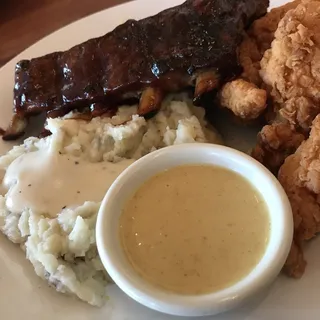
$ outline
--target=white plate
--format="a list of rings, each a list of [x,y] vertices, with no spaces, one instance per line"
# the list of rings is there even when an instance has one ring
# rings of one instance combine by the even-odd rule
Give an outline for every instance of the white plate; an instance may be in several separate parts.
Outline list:
[[[62,320],[122,320],[126,319],[135,320],[155,320],[176,319],[147,309],[134,302],[113,285],[108,287],[109,300],[103,308],[97,309],[77,300],[57,293],[52,289],[48,288],[45,282],[36,277],[30,263],[25,259],[22,251],[1,235],[0,240],[0,320],[27,320],[31,319]],[[6,127],[11,115],[14,66],[19,59],[35,57],[54,51],[66,49],[89,38],[102,35],[130,18],[142,18],[156,13],[168,7],[181,3],[182,0],[139,0],[95,14],[72,24],[56,32],[37,43],[12,60],[0,70],[0,127]],[[280,276],[274,285],[249,305],[234,312],[207,319],[224,320],[251,320],[255,319],[264,320],[289,320],[302,319],[311,320],[320,318],[320,253],[320,240],[314,240],[307,249],[306,254],[308,266],[304,277],[299,281]],[[230,145],[239,146],[243,149],[249,148],[255,138],[254,130],[249,130],[228,124],[223,130]],[[12,146],[0,141],[0,155]],[[275,0],[271,2],[273,6],[278,6],[288,1],[285,0]]]

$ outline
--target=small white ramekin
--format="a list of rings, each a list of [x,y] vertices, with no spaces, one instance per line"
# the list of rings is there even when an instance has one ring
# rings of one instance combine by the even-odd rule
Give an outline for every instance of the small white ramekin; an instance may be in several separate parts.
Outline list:
[[[193,143],[164,148],[151,153],[132,164],[117,178],[108,191],[103,201],[97,218],[96,235],[97,245],[100,257],[105,268],[116,284],[127,294],[132,298],[145,306],[164,313],[183,316],[197,316],[212,315],[232,309],[242,304],[274,280],[283,266],[289,252],[293,235],[293,223],[291,207],[286,194],[277,180],[266,168],[252,158],[245,154],[230,148],[217,145]],[[173,293],[165,291],[150,284],[139,276],[128,261],[122,248],[119,238],[119,218],[124,204],[137,188],[150,177],[169,168],[186,164],[205,164],[218,165],[232,170],[247,178],[261,193],[269,208],[271,225],[270,240],[263,258],[250,274],[231,287],[212,293],[192,296]]]

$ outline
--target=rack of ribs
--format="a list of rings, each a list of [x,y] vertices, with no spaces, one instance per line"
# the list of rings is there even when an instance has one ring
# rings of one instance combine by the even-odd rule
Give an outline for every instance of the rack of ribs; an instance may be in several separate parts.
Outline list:
[[[57,52],[29,60],[22,60],[16,64],[14,94],[14,115],[8,128],[3,135],[4,140],[16,139],[24,133],[30,117],[45,112],[48,117],[62,116],[74,110],[92,117],[99,116],[114,110],[118,105],[129,99],[140,99],[138,110],[139,115],[146,115],[157,111],[165,94],[183,90],[189,87],[194,87],[194,104],[200,104],[202,95],[214,91],[225,82],[242,73],[238,60],[237,48],[242,39],[243,30],[255,19],[265,14],[269,4],[269,0],[188,0],[181,5],[166,10],[154,16],[137,21],[130,20],[101,37],[89,40],[64,52]]]

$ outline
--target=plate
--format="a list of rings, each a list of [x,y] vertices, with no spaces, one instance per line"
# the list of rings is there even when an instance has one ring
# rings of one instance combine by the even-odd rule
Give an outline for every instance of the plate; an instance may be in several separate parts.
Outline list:
[[[178,318],[169,316],[152,311],[138,304],[129,298],[114,285],[107,287],[109,298],[105,306],[99,309],[88,305],[75,299],[57,293],[44,282],[36,276],[30,263],[25,259],[24,254],[17,246],[9,242],[4,236],[0,235],[0,318],[10,320],[22,319],[27,320],[43,319],[50,320],[106,320],[173,320]],[[182,3],[182,0],[138,0],[103,11],[76,22],[52,34],[29,48],[0,69],[0,127],[6,127],[11,115],[14,66],[17,61],[23,58],[29,58],[39,56],[54,51],[66,49],[90,38],[102,35],[130,18],[139,19],[156,13],[166,8]],[[303,278],[299,280],[293,280],[281,275],[271,287],[244,307],[235,311],[214,317],[204,318],[208,320],[271,320],[319,319],[320,307],[319,299],[320,295],[320,239],[310,242],[306,249],[307,269]],[[256,128],[247,129],[230,124],[226,125],[221,121],[223,134],[228,144],[245,151],[251,147],[255,140]],[[0,141],[0,155],[8,150],[13,145]],[[270,1],[272,6],[278,6],[284,4],[285,0]]]

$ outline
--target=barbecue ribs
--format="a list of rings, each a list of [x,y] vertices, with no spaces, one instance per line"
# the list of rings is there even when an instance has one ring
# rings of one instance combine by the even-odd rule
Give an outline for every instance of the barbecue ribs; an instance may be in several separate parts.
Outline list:
[[[57,52],[41,57],[29,60],[24,60],[17,63],[15,73],[14,100],[14,115],[10,125],[2,137],[6,140],[15,139],[24,133],[30,116],[46,111],[48,117],[62,116],[73,110],[96,116],[109,112],[128,99],[140,99],[138,114],[145,115],[159,109],[163,97],[166,93],[178,91],[195,86],[194,97],[195,104],[199,104],[201,98],[205,93],[212,92],[224,83],[242,72],[238,60],[237,48],[242,39],[243,30],[255,19],[266,13],[269,0],[189,0],[181,5],[164,11],[154,16],[138,21],[130,20],[104,36],[87,41],[64,52]]]

